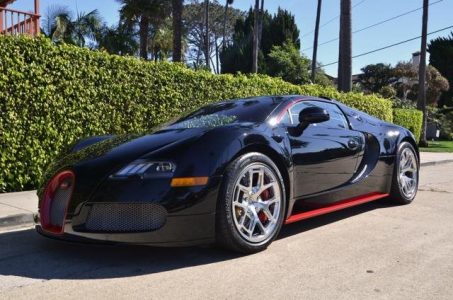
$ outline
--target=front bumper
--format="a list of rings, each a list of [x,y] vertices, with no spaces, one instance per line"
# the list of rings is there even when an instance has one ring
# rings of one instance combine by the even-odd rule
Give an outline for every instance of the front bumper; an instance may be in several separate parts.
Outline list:
[[[209,244],[215,240],[215,213],[208,213],[210,214],[168,216],[165,225],[158,230],[147,232],[107,233],[87,232],[74,231],[71,221],[66,220],[63,234],[54,234],[43,229],[39,221],[39,214],[35,218],[35,227],[38,233],[44,236],[51,238],[78,242],[97,243],[116,243],[139,244],[157,246],[185,246],[203,244]]]
[[[137,181],[127,181],[113,184],[107,188],[100,188],[86,201],[80,201],[84,197],[80,194],[70,200],[69,209],[60,232],[53,232],[42,225],[39,213],[35,216],[36,231],[49,238],[81,242],[144,244],[159,246],[182,246],[212,243],[215,239],[215,215],[219,184],[222,177],[212,177],[208,186],[171,189],[160,198],[156,192],[152,192],[153,188],[158,189],[160,185],[152,184],[151,188]],[[74,210],[71,206],[75,206]]]

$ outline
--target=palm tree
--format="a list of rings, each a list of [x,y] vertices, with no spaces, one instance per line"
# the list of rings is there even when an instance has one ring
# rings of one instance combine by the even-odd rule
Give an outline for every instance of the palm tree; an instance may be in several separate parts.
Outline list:
[[[120,18],[125,22],[131,24],[138,24],[140,56],[145,59],[148,59],[148,44],[150,27],[152,24],[155,30],[156,30],[169,14],[171,7],[171,2],[158,0],[117,0],[122,6],[120,9]]]
[[[205,0],[205,14],[204,18],[205,24],[205,28],[204,43],[205,43],[204,47],[206,64],[207,69],[210,70],[210,56],[209,52],[210,48],[209,31],[209,0]]]
[[[55,10],[53,14],[51,12],[47,18],[47,27],[48,35],[53,41],[69,43],[83,47],[86,45],[86,40],[97,40],[103,27],[103,22],[97,10],[94,10],[88,13],[80,12],[74,19],[72,16],[72,12],[66,8],[60,7]]]
[[[341,91],[347,92],[351,91],[352,87],[352,44],[351,21],[351,0],[341,0],[340,25],[339,57],[338,78],[338,90]]]
[[[225,7],[224,15],[223,26],[223,32],[222,47],[223,51],[225,51],[226,45],[226,28],[227,20],[228,10],[228,6],[233,4],[234,2],[234,0],[226,0]]]
[[[257,73],[258,69],[258,54],[259,50],[258,39],[259,35],[258,31],[259,23],[259,0],[255,0],[254,15],[254,19],[252,47],[252,73]]]
[[[418,97],[417,108],[423,112],[423,118],[421,134],[420,139],[420,146],[427,146],[428,144],[426,138],[426,125],[427,121],[426,102],[426,84],[425,86],[426,78],[426,61],[427,39],[428,13],[429,0],[423,0],[422,30],[421,49],[420,53],[419,74],[419,90]]]
[[[182,59],[182,22],[183,4],[183,0],[172,0],[172,12],[173,18],[172,22],[173,26],[173,62],[180,62]]]
[[[134,32],[130,27],[120,23],[118,26],[113,26],[111,27],[105,26],[101,32],[100,36],[98,39],[98,48],[106,51],[111,54],[124,55],[133,55],[137,52],[138,48],[138,44],[134,36]]]

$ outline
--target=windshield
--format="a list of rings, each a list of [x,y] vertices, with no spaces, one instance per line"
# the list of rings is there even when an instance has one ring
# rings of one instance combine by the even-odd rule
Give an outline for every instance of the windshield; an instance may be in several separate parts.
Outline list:
[[[263,122],[272,111],[278,104],[278,103],[274,101],[246,99],[248,100],[240,100],[223,102],[210,105],[201,108],[179,119],[175,122],[166,127],[166,129],[204,128],[216,127],[234,123],[250,122],[255,123]]]

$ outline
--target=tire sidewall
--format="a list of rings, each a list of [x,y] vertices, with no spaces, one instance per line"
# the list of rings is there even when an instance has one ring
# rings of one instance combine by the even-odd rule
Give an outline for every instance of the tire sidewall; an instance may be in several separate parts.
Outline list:
[[[408,142],[404,142],[399,145],[397,155],[395,166],[394,184],[396,184],[395,188],[397,188],[400,199],[405,203],[409,203],[413,201],[417,194],[419,183],[419,175],[420,165],[419,158],[413,146]],[[400,179],[399,175],[400,171],[400,163],[401,155],[404,149],[406,149],[406,148],[410,149],[413,153],[415,157],[416,161],[417,172],[416,177],[416,189],[414,195],[411,197],[406,197],[404,193],[401,190]]]
[[[227,169],[222,186],[221,193],[219,193],[219,205],[220,211],[218,211],[219,217],[223,219],[220,222],[224,221],[231,242],[235,243],[239,251],[251,253],[263,250],[276,238],[283,224],[286,213],[286,194],[284,182],[278,168],[272,160],[263,154],[255,152],[252,152],[241,156],[232,162]],[[235,185],[239,176],[244,168],[253,163],[261,163],[267,166],[278,180],[282,200],[280,204],[280,214],[277,221],[277,225],[274,230],[273,234],[263,241],[256,243],[252,243],[244,239],[238,231],[235,224],[232,207],[233,203]]]

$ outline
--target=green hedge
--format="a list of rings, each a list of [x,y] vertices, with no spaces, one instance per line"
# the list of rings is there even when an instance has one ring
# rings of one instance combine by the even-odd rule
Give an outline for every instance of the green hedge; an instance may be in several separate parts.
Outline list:
[[[416,138],[417,142],[418,142],[420,138],[423,116],[421,111],[413,109],[393,109],[393,119],[394,123],[404,127],[408,129],[413,133]]]
[[[46,38],[33,39],[25,37],[0,37],[0,192],[33,188],[38,185],[44,168],[62,149],[79,138],[110,133],[142,132],[184,111],[218,100],[258,95],[287,94],[300,94],[329,96],[384,120],[392,121],[392,110],[390,101],[378,97],[354,93],[338,93],[335,89],[317,86],[297,86],[278,79],[260,75],[250,76],[214,75],[204,71],[194,71],[178,64],[145,62],[136,58],[115,56],[67,45],[55,46]]]

